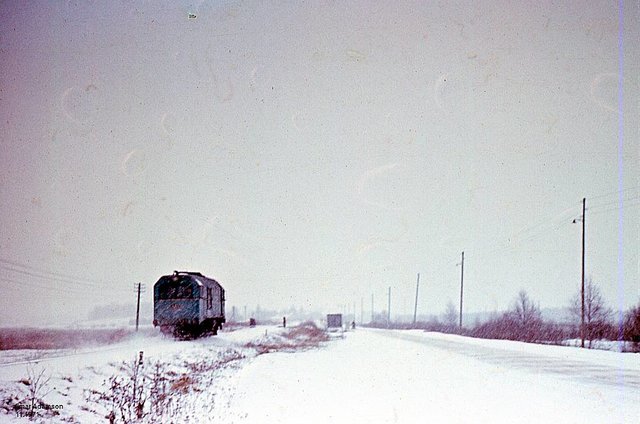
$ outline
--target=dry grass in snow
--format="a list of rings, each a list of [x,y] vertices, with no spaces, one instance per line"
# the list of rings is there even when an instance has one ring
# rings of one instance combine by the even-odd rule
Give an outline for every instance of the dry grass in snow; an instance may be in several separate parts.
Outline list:
[[[325,330],[318,328],[313,322],[309,321],[300,324],[286,332],[278,333],[267,335],[260,339],[246,343],[244,347],[255,349],[258,355],[273,352],[285,351],[290,352],[318,347],[321,343],[329,340]]]

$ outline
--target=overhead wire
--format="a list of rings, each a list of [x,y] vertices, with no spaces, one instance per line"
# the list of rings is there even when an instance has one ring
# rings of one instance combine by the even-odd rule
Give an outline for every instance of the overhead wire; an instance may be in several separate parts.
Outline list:
[[[605,213],[609,212],[618,211],[621,209],[633,208],[638,206],[640,205],[640,201],[636,202],[633,202],[628,204],[624,204],[623,206],[612,207],[604,210],[600,209],[594,211],[590,211],[591,216],[592,215],[596,215]]]
[[[30,290],[34,288],[40,289],[49,290],[61,293],[70,294],[86,297],[90,292],[86,290],[81,290],[76,288],[62,287],[49,286],[45,284],[38,284],[37,282],[29,281],[30,282],[16,280],[5,276],[0,277],[0,282],[8,283],[11,285],[3,285],[3,290],[10,289],[22,291],[26,291]]]
[[[577,203],[550,217],[542,219],[531,225],[525,227],[517,231],[513,236],[509,237],[507,242],[503,243],[502,247],[498,247],[488,252],[489,254],[493,254],[517,249],[523,243],[530,242],[538,239],[551,232],[555,232],[564,225],[570,223],[571,212],[574,212],[576,218],[580,218],[579,204]],[[609,200],[605,198],[627,192],[621,201],[626,202],[631,202],[627,204],[623,203],[622,208],[631,207],[637,207],[640,203],[635,202],[640,196],[634,193],[627,193],[630,191],[639,189],[639,186],[634,186],[619,190],[592,196],[587,200],[591,201],[597,199],[604,199],[604,203],[595,202],[595,204],[588,205],[587,211],[591,214],[598,214],[612,211],[619,210],[620,206],[612,208],[606,208],[619,203],[621,199]]]
[[[632,196],[623,197],[622,199],[618,199],[607,201],[604,203],[589,204],[588,206],[588,210],[595,210],[599,208],[605,207],[618,204],[619,208],[622,201],[622,207],[626,206],[624,202],[632,202],[636,200],[640,199],[640,195],[630,195]]]
[[[631,187],[627,187],[627,188],[606,193],[589,197],[590,202],[591,201],[596,200],[605,197],[609,197],[614,195],[618,195],[622,193],[626,193],[628,191],[635,190],[639,190],[640,186],[633,186]]]
[[[83,277],[72,276],[72,275],[55,272],[23,264],[18,262],[0,258],[0,266],[8,266],[20,268],[28,271],[24,271],[24,273],[29,272],[39,274],[47,278],[57,279],[76,282],[88,285],[99,286],[109,286],[107,282],[90,279]],[[36,275],[30,274],[34,277]],[[23,272],[22,270],[17,272]]]
[[[54,281],[64,283],[71,286],[70,287],[87,290],[88,289],[107,289],[112,290],[115,288],[104,285],[105,286],[98,286],[84,283],[76,281],[69,280],[51,276],[41,275],[27,271],[21,270],[17,268],[4,265],[0,265],[0,270],[12,272],[44,280]]]
[[[504,243],[502,245],[488,252],[488,254],[492,254],[504,252],[516,249],[523,243],[533,241],[551,232],[555,232],[562,226],[569,223],[572,215],[578,213],[578,208],[579,204],[575,203],[574,205],[570,206],[559,212],[547,218],[542,219],[534,223],[519,230]]]
[[[108,290],[115,292],[124,292],[124,289],[105,282],[99,282],[92,280],[81,278],[73,277],[63,274],[43,270],[16,262],[0,258],[0,270],[11,273],[15,273],[42,280],[55,281],[66,284],[61,287],[58,284],[57,290],[62,289],[60,288],[81,290],[85,292],[90,289]],[[33,280],[29,283],[33,284]],[[20,283],[25,285],[25,282]],[[46,286],[47,288],[52,286]]]

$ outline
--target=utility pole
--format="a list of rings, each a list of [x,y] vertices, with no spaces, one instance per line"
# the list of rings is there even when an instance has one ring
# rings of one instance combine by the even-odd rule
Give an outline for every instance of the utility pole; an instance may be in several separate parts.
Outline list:
[[[363,317],[364,315],[364,300],[362,296],[361,299],[361,314],[360,325],[362,325],[364,321]]]
[[[415,301],[414,312],[413,323],[414,327],[416,325],[417,317],[417,313],[418,299],[419,289],[420,273],[418,273],[417,276],[416,290]]]
[[[582,225],[582,241],[581,264],[581,322],[580,327],[581,347],[584,348],[585,343],[585,274],[585,238],[586,204],[586,198],[583,198],[582,205],[582,214],[581,218],[577,218],[573,220],[573,223],[578,223],[576,222],[581,221]]]
[[[139,284],[134,285],[134,288],[137,292],[137,299],[136,320],[136,332],[138,331],[139,327],[139,322],[140,302],[140,298],[141,294],[144,290],[144,288],[141,283],[137,283]]]
[[[459,324],[460,330],[462,327],[463,305],[463,289],[464,267],[464,251],[462,252],[461,269],[461,278],[460,297],[460,301],[459,320]]]
[[[390,325],[390,321],[391,311],[390,313],[391,305],[391,287],[389,287],[388,290],[388,312],[387,327],[391,326]]]
[[[581,282],[581,331],[580,329],[581,337],[581,347],[584,348],[585,342],[585,226],[586,198],[583,198],[582,219],[582,259]]]
[[[371,297],[371,323],[375,322],[374,321],[374,295],[372,292]]]

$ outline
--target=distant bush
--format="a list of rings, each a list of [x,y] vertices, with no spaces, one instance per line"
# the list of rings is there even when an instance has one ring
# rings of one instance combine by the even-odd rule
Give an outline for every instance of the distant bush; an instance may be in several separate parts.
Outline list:
[[[549,344],[559,344],[569,336],[571,329],[563,325],[552,322],[545,322],[542,320],[535,320],[527,324],[517,321],[514,317],[512,313],[508,312],[501,316],[492,319],[484,323],[477,325],[467,333],[471,336],[480,338],[510,340]]]
[[[623,325],[623,336],[625,340],[632,342],[632,347],[635,352],[640,352],[640,303],[638,306],[630,308],[625,315]]]

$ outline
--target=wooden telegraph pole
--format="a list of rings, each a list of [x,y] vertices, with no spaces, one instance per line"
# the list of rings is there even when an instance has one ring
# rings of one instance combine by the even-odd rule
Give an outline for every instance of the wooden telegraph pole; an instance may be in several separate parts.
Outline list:
[[[464,251],[462,252],[461,271],[461,278],[460,297],[460,301],[459,320],[459,327],[462,328],[463,305],[463,287],[464,267]]]
[[[390,327],[390,325],[391,319],[390,321],[391,313],[390,311],[391,307],[391,287],[389,287],[388,290],[388,312],[387,323],[387,327]]]
[[[415,301],[414,312],[413,323],[414,327],[416,325],[417,317],[418,296],[419,292],[420,273],[418,273],[417,276],[416,290]]]
[[[371,297],[371,323],[375,322],[374,321],[374,295],[372,292]]]
[[[576,222],[581,221],[582,225],[582,237],[581,268],[581,318],[580,329],[581,347],[584,348],[585,343],[585,274],[585,240],[586,202],[586,198],[583,198],[582,205],[582,214],[581,218],[577,218],[573,220],[573,223],[578,223]]]
[[[142,283],[137,283],[139,284],[134,285],[134,288],[137,292],[137,298],[136,319],[136,332],[138,331],[139,327],[139,322],[140,302],[140,298],[141,294],[144,290]]]
[[[586,202],[586,198],[583,198],[582,219],[582,259],[581,282],[581,327],[580,331],[581,335],[581,347],[584,348],[585,342],[585,222]]]

